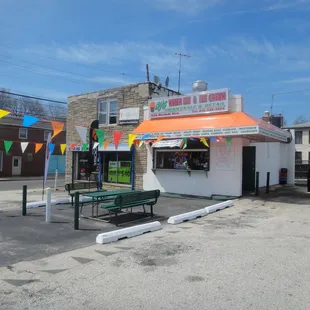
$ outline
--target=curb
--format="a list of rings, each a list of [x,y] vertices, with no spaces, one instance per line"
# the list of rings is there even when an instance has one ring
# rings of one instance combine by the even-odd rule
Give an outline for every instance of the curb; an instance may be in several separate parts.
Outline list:
[[[231,200],[227,200],[229,201],[226,201],[213,205],[206,207],[205,210],[208,211],[209,214],[222,210],[226,208],[232,207],[233,205],[233,201]]]
[[[96,238],[96,243],[100,244],[104,244],[118,241],[121,239],[129,238],[144,234],[150,232],[156,231],[162,229],[161,223],[157,221],[149,223],[140,225],[139,225],[132,227],[122,229],[108,232],[99,234]]]
[[[202,209],[198,210],[182,214],[170,217],[167,222],[169,223],[167,224],[173,224],[173,225],[192,220],[202,217],[206,216],[209,212],[205,209]]]

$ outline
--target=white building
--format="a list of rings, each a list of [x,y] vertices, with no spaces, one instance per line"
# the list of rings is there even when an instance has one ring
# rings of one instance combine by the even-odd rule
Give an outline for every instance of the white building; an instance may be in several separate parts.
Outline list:
[[[287,183],[294,184],[295,169],[294,164],[295,151],[290,133],[264,121],[251,116],[243,112],[243,99],[241,95],[231,95],[229,89],[220,89],[181,96],[162,98],[149,101],[149,106],[145,108],[144,121],[132,132],[136,135],[136,140],[148,139],[147,148],[147,169],[143,176],[143,189],[147,190],[157,188],[164,192],[211,197],[215,195],[240,196],[246,191],[253,191],[255,187],[257,172],[259,172],[259,187],[266,187],[267,172],[270,172],[270,185],[279,184],[279,172],[282,167],[288,170]]]

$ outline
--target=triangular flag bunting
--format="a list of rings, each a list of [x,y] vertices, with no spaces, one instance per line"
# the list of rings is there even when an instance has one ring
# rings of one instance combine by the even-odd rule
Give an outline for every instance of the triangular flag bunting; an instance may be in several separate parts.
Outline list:
[[[53,130],[53,134],[51,138],[53,138],[57,135],[63,130],[64,124],[65,123],[55,121],[51,121],[51,123]]]
[[[11,113],[11,112],[4,110],[0,109],[0,119],[5,116]]]
[[[99,143],[98,142],[94,142],[93,149],[96,149],[99,145]]]
[[[159,136],[156,141],[157,142],[159,142],[165,138],[164,136]]]
[[[128,134],[128,141],[129,149],[131,147],[134,141],[137,136],[136,134]]]
[[[9,151],[13,143],[13,141],[8,141],[4,140],[4,145],[6,153],[6,155]]]
[[[187,139],[185,138],[183,138],[183,145],[182,149],[185,149],[187,146]]]
[[[35,146],[35,153],[36,153],[43,147],[43,143],[36,143]]]
[[[134,140],[133,143],[133,145],[138,146],[139,146],[140,142],[140,140]]]
[[[117,150],[122,134],[122,132],[114,131],[113,135],[114,137],[114,141],[115,149]]]
[[[227,137],[226,140],[228,146],[231,146],[232,140],[232,138],[231,137]]]
[[[139,147],[141,147],[144,143],[143,139],[141,142],[140,140]]]
[[[87,151],[88,143],[83,143],[82,146],[82,151]]]
[[[207,141],[206,142],[206,138],[201,138],[200,141],[207,147],[209,147],[209,145]]]
[[[39,118],[32,116],[24,115],[24,117],[23,121],[22,126],[27,127],[28,127],[36,123],[39,119]]]
[[[150,134],[146,134],[142,136],[141,140],[143,140],[147,139],[152,138],[152,135]]]
[[[23,154],[26,149],[29,143],[30,142],[21,142],[21,146],[22,152]]]
[[[63,155],[66,149],[66,144],[60,144],[61,154]]]
[[[72,150],[78,145],[76,144],[71,144],[70,146],[70,150]]]
[[[75,126],[78,133],[82,142],[83,143],[87,143],[87,133],[88,131],[86,127],[76,126]]]
[[[53,153],[55,148],[55,144],[49,143],[51,144],[48,144],[49,152],[51,156],[52,154]]]
[[[104,139],[105,133],[105,131],[100,129],[96,129],[96,134],[98,138],[99,145],[102,146],[103,146]]]
[[[104,150],[106,150],[108,146],[108,145],[111,143],[107,141],[105,142],[104,143]]]

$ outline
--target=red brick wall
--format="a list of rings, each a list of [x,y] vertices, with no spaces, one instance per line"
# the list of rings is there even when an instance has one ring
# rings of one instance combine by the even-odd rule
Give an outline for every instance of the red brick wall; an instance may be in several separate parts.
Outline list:
[[[44,141],[44,129],[28,128],[28,135],[27,139],[19,139],[19,128],[21,127],[16,126],[0,125],[0,152],[3,151],[3,164],[2,171],[0,171],[0,177],[8,177],[12,176],[12,164],[13,156],[22,156],[21,176],[43,176],[44,172],[45,153],[46,145],[46,141]],[[66,133],[63,131],[51,141],[56,144],[53,155],[60,155],[61,153],[59,143],[66,143]],[[14,142],[8,154],[5,153],[4,143],[3,140],[12,141]],[[45,143],[42,148],[39,152],[35,154],[35,143]],[[29,142],[29,143],[23,155],[21,148],[20,142]]]

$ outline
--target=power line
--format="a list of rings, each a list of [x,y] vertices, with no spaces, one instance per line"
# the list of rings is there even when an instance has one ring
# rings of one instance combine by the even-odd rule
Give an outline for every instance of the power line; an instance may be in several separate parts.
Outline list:
[[[186,57],[189,58],[192,56],[180,53],[175,53],[175,55],[179,56],[179,71],[178,86],[178,92],[180,92],[180,88],[181,74],[181,65],[182,57]]]

